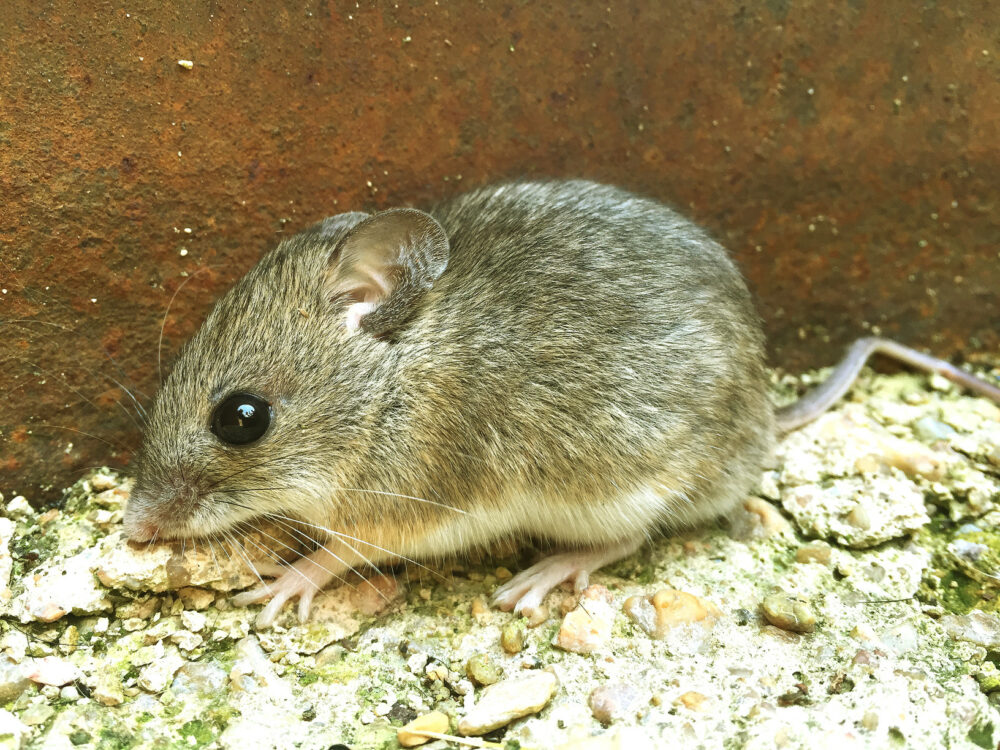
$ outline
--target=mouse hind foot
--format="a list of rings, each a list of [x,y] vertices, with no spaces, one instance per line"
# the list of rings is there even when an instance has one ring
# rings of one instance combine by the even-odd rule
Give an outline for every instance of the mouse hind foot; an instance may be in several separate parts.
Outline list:
[[[572,581],[577,594],[589,585],[589,574],[603,567],[626,557],[640,547],[643,540],[633,541],[624,541],[618,544],[551,555],[516,575],[493,594],[493,605],[502,610],[530,616],[541,604],[544,599],[552,590],[563,582]]]

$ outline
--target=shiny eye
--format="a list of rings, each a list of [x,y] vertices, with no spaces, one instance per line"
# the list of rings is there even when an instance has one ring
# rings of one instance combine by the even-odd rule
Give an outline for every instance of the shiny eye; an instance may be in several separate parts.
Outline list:
[[[217,405],[213,413],[211,430],[222,442],[234,445],[245,445],[258,440],[267,430],[271,422],[272,412],[270,404],[258,396],[248,393],[237,392],[229,395]]]

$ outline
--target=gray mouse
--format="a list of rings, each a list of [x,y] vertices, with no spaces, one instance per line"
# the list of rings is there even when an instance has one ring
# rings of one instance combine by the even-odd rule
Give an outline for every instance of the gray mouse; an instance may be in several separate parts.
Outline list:
[[[682,528],[726,514],[751,492],[779,434],[815,417],[845,391],[871,352],[880,351],[938,372],[1000,402],[1000,389],[928,356],[882,339],[861,339],[824,385],[789,408],[775,409],[769,399],[763,330],[742,277],[724,250],[701,229],[666,206],[613,187],[582,181],[508,183],[478,189],[423,211],[407,208],[336,215],[279,244],[226,293],[181,352],[150,411],[125,525],[132,541],[229,535],[245,524],[265,519],[300,534],[308,528],[314,551],[286,566],[274,555],[273,580],[235,598],[238,605],[271,599],[258,617],[260,627],[271,624],[286,601],[299,597],[299,618],[307,618],[314,593],[352,568],[408,559],[440,558],[494,543],[539,540],[563,550],[520,573],[494,594],[498,607],[528,612],[564,580],[582,590],[591,572],[629,554],[656,531]]]

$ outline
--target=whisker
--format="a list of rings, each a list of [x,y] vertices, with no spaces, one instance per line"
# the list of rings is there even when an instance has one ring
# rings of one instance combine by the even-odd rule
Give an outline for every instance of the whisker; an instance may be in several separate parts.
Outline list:
[[[34,423],[30,425],[31,431],[38,429],[57,429],[69,431],[86,436],[99,441],[114,449],[127,453],[130,450],[122,444],[117,442],[113,442],[100,436],[71,427],[46,423]]]
[[[162,345],[165,326],[173,303],[178,294],[186,285],[190,281],[209,268],[207,266],[198,269],[181,283],[174,292],[169,301],[162,320],[159,335],[157,354],[157,366],[159,383],[162,385],[163,380],[162,375]]]
[[[338,555],[315,539],[288,524],[281,524],[287,529],[293,533],[297,534],[303,540],[316,544],[322,549],[331,555],[353,572],[358,573],[353,566],[349,564]],[[313,561],[310,561],[315,565],[338,580],[356,590],[356,586],[335,573]],[[291,551],[297,552],[286,544],[283,543],[259,527],[253,527],[260,533],[262,533],[277,542]]]
[[[442,576],[437,572],[413,559],[375,544],[359,538],[299,519],[294,518],[274,513],[266,513],[262,515],[267,518],[282,519],[314,528],[320,531],[340,537],[345,538],[376,549],[389,555],[426,570],[433,575],[438,577],[442,582],[447,582],[447,579]]]
[[[236,552],[240,555],[257,578],[263,588],[268,586],[265,583],[256,568],[251,561],[242,548],[234,538],[232,534],[228,531],[222,531],[223,534],[229,542],[231,549],[235,548]]]
[[[310,559],[310,563],[318,567],[342,583],[356,590],[356,587],[346,579],[323,566]],[[300,554],[300,558],[304,557],[308,560],[308,556],[303,556],[296,550],[276,538],[259,527],[253,527],[259,532],[278,543],[293,553]],[[324,547],[322,548],[330,554],[346,567],[353,572],[358,572],[335,553]],[[306,540],[318,544],[318,542],[310,537],[306,536]],[[295,569],[293,564],[290,568]],[[316,586],[317,590],[321,588]]]
[[[85,396],[78,390],[74,388],[64,376],[56,374],[30,361],[20,357],[14,356],[5,361],[17,360],[37,370],[48,377],[58,378],[68,389],[95,409],[99,415],[102,411],[93,401]],[[129,410],[117,399],[114,403],[122,410],[137,429],[142,432],[142,427]]]

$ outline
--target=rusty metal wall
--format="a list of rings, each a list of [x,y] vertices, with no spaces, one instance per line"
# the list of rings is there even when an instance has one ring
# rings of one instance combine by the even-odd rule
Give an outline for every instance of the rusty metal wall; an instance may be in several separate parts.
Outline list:
[[[998,347],[1000,314],[1000,6],[987,0],[908,0],[537,3],[524,2],[246,3],[246,7],[213,2],[43,3],[14,0],[0,6],[0,490],[43,500],[92,464],[127,461],[138,439],[121,382],[149,395],[156,389],[160,325],[171,296],[177,295],[162,328],[165,363],[197,325],[214,297],[283,235],[332,212],[425,202],[481,182],[522,175],[585,176],[620,184],[672,202],[708,227],[734,252],[760,302],[776,365],[829,364],[849,340],[873,328],[950,357]]]

